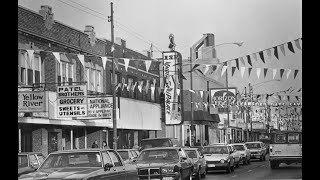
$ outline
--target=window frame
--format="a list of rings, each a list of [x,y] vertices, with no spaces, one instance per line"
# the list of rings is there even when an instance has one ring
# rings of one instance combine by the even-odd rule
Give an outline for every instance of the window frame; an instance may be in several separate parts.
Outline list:
[[[24,84],[22,85],[27,85],[31,86],[36,83],[36,79],[35,74],[36,76],[36,71],[39,71],[39,82],[40,84],[43,80],[42,75],[43,77],[43,72],[42,67],[43,63],[42,63],[40,54],[38,52],[34,52],[33,54],[33,58],[31,61],[27,52],[28,51],[19,51],[19,72],[18,72],[20,75],[19,79],[19,83]],[[29,73],[27,72],[32,72],[32,81],[30,84],[28,77],[29,79]],[[38,66],[38,70],[35,69],[36,61],[39,63]],[[33,71],[28,71],[31,70]]]

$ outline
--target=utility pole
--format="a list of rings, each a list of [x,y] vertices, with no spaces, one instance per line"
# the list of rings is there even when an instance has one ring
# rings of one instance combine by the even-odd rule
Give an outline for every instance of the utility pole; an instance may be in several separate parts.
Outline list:
[[[247,95],[246,86],[245,88],[245,93],[246,107],[246,115],[247,113],[245,124],[246,122],[246,128],[247,126],[246,130],[247,128],[247,141],[249,141],[248,138],[249,140],[248,136],[249,138],[249,131],[248,127],[249,117],[249,112],[247,108],[248,108],[248,104],[246,98],[247,100]]]
[[[193,130],[193,102],[192,104],[193,99],[193,95],[194,94],[190,93],[191,99],[191,104],[190,102],[191,108],[191,125],[190,130],[191,134],[190,139],[190,146],[193,146],[193,140],[192,142],[194,134],[192,133],[194,133]],[[190,73],[190,89],[193,90],[193,82],[192,71]],[[190,70],[192,70],[192,53],[192,49],[190,49]]]
[[[111,25],[111,38],[112,44],[111,48],[112,54],[112,80],[111,84],[112,88],[113,106],[113,141],[114,139],[113,145],[113,149],[116,150],[117,148],[117,131],[116,106],[116,97],[115,80],[115,74],[114,53],[115,50],[114,45],[114,29],[113,12],[113,2],[110,3],[111,7],[111,15],[109,21],[110,19]]]
[[[226,97],[227,95],[227,122],[228,120],[227,125],[228,130],[230,127],[230,125],[229,120],[230,122],[229,117],[229,108],[228,93],[229,92],[228,85],[228,70],[226,70],[226,86],[227,92]],[[227,135],[227,144],[229,144],[229,138],[230,140],[228,133]],[[230,128],[230,137],[232,134],[232,132]]]
[[[249,84],[249,93],[251,97],[250,96],[251,101],[250,110],[252,110],[252,101],[253,93],[253,89],[250,83]],[[251,128],[250,126],[251,131],[250,129],[251,133],[251,141],[253,141],[253,137],[252,126],[252,120],[253,120],[251,116],[250,122],[251,126],[250,124]]]

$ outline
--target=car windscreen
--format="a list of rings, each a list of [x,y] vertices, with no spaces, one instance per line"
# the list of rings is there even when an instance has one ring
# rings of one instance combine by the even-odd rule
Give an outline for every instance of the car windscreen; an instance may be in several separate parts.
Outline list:
[[[43,163],[40,168],[41,169],[59,168],[76,167],[102,167],[102,160],[99,152],[74,152],[70,153],[66,153],[50,154],[46,160]]]
[[[185,151],[189,157],[190,158],[197,158],[197,154],[195,150],[185,150]]]
[[[127,151],[118,151],[118,152],[122,158],[124,160],[130,159],[129,158],[129,156]]]
[[[203,152],[203,154],[228,154],[228,150],[226,146],[216,146],[214,147],[204,147]]]
[[[142,148],[146,148],[159,147],[169,147],[173,145],[171,143],[170,145],[169,139],[158,139],[156,140],[143,140],[142,143]]]
[[[28,160],[27,155],[18,155],[18,168],[27,167],[28,167]]]
[[[261,147],[260,143],[247,143],[246,145],[248,149],[250,149],[261,148]]]
[[[234,145],[234,148],[239,151],[244,151],[245,149],[243,145]]]
[[[179,156],[177,150],[173,149],[162,149],[158,150],[145,150],[141,152],[137,160],[137,163],[141,161],[154,162],[172,161],[179,161]]]

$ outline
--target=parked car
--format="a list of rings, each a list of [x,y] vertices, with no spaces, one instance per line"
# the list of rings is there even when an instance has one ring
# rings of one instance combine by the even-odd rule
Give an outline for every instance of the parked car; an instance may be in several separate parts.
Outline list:
[[[215,145],[213,146],[206,146],[205,145],[203,154],[207,164],[207,173],[211,170],[226,170],[227,173],[234,171],[234,165],[235,167],[234,159],[232,155],[232,151],[228,147],[227,145]]]
[[[142,139],[141,142],[141,146],[139,150],[140,151],[144,150],[143,149],[155,147],[174,147],[178,146],[178,142],[177,138],[149,138],[147,139]]]
[[[139,154],[137,154],[135,149],[117,149],[117,151],[122,158],[124,160],[125,164],[134,164],[134,162],[133,161],[137,159],[138,155]]]
[[[227,146],[229,147],[232,153],[231,155],[232,155],[234,159],[235,167],[238,167],[236,168],[240,167],[240,154],[236,152],[238,151],[234,148],[234,146],[233,145],[228,144]]]
[[[45,158],[45,157],[42,153],[38,152],[26,152],[22,153],[18,153],[18,177],[24,174],[25,174],[36,171],[39,166],[41,165]]]
[[[264,161],[266,156],[266,149],[263,142],[257,141],[255,142],[246,142],[245,144],[250,151],[251,155],[250,158],[253,159],[260,159],[260,161]]]
[[[206,176],[206,167],[207,169],[206,160],[205,161],[204,157],[200,151],[199,152],[198,148],[183,148],[187,154],[189,158],[191,158],[193,161],[194,170],[193,171],[193,176],[197,178],[195,179],[205,178]]]
[[[137,172],[135,166],[125,166],[125,165],[121,157],[115,150],[109,149],[100,149],[96,148],[94,149],[87,149],[73,150],[57,151],[49,154],[39,168],[34,172],[20,176],[19,179],[23,180],[32,179],[58,179],[62,180],[79,179],[91,179],[133,180],[137,180]]]
[[[138,179],[158,179],[167,180],[186,179],[190,179],[193,173],[193,164],[191,160],[183,149],[179,147],[161,147],[157,148],[150,148],[142,150],[136,162],[136,165],[138,173]]]
[[[238,153],[240,156],[240,163],[241,163],[245,164],[243,165],[250,164],[250,158],[251,154],[249,149],[247,148],[245,144],[241,143],[236,143],[234,144],[230,144],[237,150],[236,153]]]

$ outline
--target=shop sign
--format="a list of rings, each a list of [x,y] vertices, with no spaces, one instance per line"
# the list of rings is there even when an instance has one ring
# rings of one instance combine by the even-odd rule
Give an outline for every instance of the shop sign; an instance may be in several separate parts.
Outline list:
[[[113,101],[112,97],[103,97],[99,98],[89,97],[88,100],[88,113],[87,117],[77,118],[80,119],[97,119],[101,118],[106,119],[112,119],[113,107]]]
[[[18,112],[42,112],[46,111],[46,105],[45,92],[41,91],[21,91],[23,92],[18,92]]]
[[[262,129],[266,129],[264,127],[264,123],[260,122],[252,122],[252,129],[258,129],[256,130]],[[251,129],[251,123],[248,123],[248,128]]]
[[[216,113],[215,111],[216,107],[218,109],[218,113],[227,113],[227,108],[229,105],[229,113],[231,109],[230,106],[233,106],[237,104],[236,93],[236,88],[228,88],[228,92],[226,88],[211,88],[210,91],[210,105],[211,103],[210,110],[210,114],[214,114]]]
[[[163,52],[163,59],[164,77],[164,82],[165,88],[164,86],[165,104],[165,121],[167,125],[170,124],[180,124],[182,120],[181,115],[181,111],[179,111],[179,107],[178,100],[179,97],[177,93],[177,89],[179,89],[179,80],[177,75],[176,77],[176,74],[178,66],[175,65],[178,63],[178,53],[176,52]]]
[[[59,118],[82,117],[87,116],[87,89],[86,85],[73,85],[71,86],[58,86],[57,89],[57,110],[58,114],[57,117]]]

